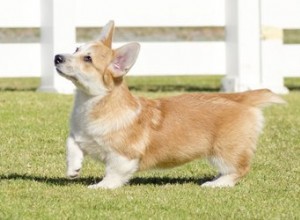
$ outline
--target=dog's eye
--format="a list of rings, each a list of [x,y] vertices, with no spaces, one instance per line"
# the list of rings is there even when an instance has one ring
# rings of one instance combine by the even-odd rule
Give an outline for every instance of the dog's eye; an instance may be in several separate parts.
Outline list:
[[[84,58],[83,58],[85,62],[92,62],[92,60],[91,56],[84,56]]]
[[[79,51],[79,47],[77,47],[75,51],[75,53]]]

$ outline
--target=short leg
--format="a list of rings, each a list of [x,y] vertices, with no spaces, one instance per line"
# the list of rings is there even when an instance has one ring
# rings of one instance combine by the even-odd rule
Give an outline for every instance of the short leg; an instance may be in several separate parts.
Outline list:
[[[218,169],[218,170],[220,174],[214,179],[211,181],[206,182],[200,186],[209,187],[233,187],[238,181],[238,180],[248,172],[250,167],[249,163],[243,163],[245,164],[238,163],[237,165],[226,163],[222,158],[218,157],[213,157],[208,160]]]
[[[67,176],[72,179],[78,177],[79,175],[80,170],[82,166],[83,158],[84,156],[82,151],[77,144],[72,136],[69,136],[67,140]]]
[[[138,160],[134,159],[135,160],[130,160],[123,156],[113,153],[111,153],[106,160],[105,176],[104,176],[103,180],[96,184],[92,185],[91,185],[87,188],[94,189],[101,188],[110,189],[114,189],[122,186],[127,183],[134,173],[137,171],[138,167]]]

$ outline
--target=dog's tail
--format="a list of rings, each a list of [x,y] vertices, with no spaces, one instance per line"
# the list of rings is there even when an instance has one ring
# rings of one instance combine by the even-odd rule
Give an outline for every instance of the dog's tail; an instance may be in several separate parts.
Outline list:
[[[240,93],[235,94],[237,95],[231,94],[226,94],[226,98],[227,98],[233,101],[250,106],[261,108],[263,108],[272,104],[285,104],[286,102],[279,95],[275,94],[271,91],[268,89],[262,89],[258,90],[254,90]]]

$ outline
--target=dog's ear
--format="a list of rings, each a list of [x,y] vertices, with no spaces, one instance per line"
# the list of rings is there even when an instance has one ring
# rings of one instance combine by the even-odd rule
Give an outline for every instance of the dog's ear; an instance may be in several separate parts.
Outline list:
[[[111,72],[113,76],[115,78],[124,76],[130,69],[134,64],[136,60],[139,53],[140,48],[140,44],[136,43],[129,43],[119,48],[114,51],[115,53],[113,58],[108,68]]]
[[[112,44],[112,40],[114,32],[114,20],[113,22],[112,20],[108,22],[102,29],[99,40],[105,45],[110,48],[111,48]]]

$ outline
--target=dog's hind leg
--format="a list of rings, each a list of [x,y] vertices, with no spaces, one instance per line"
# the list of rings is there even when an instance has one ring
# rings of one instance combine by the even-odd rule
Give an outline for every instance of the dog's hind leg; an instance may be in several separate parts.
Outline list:
[[[252,155],[251,151],[247,151],[249,152],[244,152],[244,153],[239,155],[239,154],[233,155],[237,158],[235,158],[230,161],[226,161],[221,157],[213,157],[209,158],[209,161],[218,169],[219,173],[219,174],[216,178],[211,181],[206,182],[201,186],[210,187],[232,187],[238,182],[240,178],[247,174],[250,168],[250,164],[251,156]],[[250,152],[251,155],[249,155]]]
[[[110,189],[114,189],[122,186],[127,183],[134,173],[138,170],[139,160],[135,159],[130,160],[125,157],[115,153],[110,153],[107,157],[105,161],[106,162],[105,175],[103,179],[103,180],[96,184],[92,185],[91,184],[88,188],[92,189],[103,188]]]
[[[82,166],[83,158],[84,156],[82,151],[76,143],[73,137],[71,136],[69,136],[67,140],[67,176],[72,179],[78,177]]]

